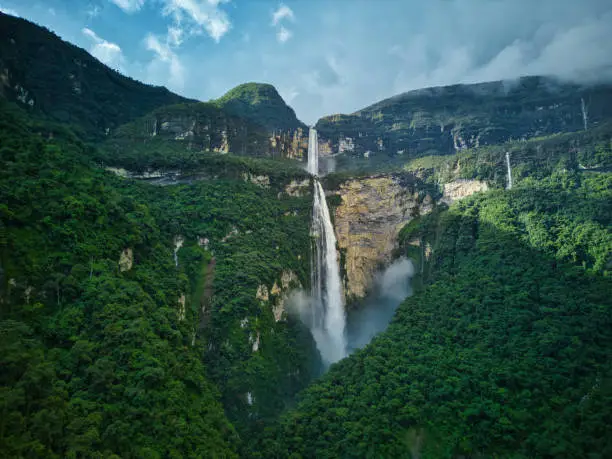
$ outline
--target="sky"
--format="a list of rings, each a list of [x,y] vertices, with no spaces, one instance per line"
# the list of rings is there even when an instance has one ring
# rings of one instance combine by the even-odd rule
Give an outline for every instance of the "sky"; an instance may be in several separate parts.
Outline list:
[[[61,37],[87,50],[103,62],[127,75],[150,84],[163,85],[182,95],[205,101],[219,97],[236,85],[249,81],[272,83],[302,121],[313,125],[319,117],[337,113],[351,113],[375,102],[402,92],[423,87],[514,78],[525,75],[546,74],[578,82],[612,81],[612,0],[287,0],[283,2],[263,0],[0,0],[0,10],[27,19],[49,28]]]

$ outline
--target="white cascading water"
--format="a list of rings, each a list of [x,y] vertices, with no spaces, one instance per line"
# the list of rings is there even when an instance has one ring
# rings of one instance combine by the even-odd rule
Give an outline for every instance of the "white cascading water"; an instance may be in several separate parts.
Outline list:
[[[313,127],[309,131],[308,157],[308,172],[317,177],[319,172],[318,161],[318,139],[317,132]]]
[[[311,321],[310,328],[325,365],[334,363],[347,355],[347,348],[345,332],[346,320],[343,302],[339,269],[336,250],[336,239],[323,188],[318,179],[318,141],[316,129],[311,128],[309,133],[308,166],[308,171],[314,175],[314,197],[312,227],[312,234],[314,238],[312,266],[311,265],[312,297]]]
[[[512,189],[512,174],[510,162],[510,153],[506,151],[506,155],[507,173],[507,189]]]

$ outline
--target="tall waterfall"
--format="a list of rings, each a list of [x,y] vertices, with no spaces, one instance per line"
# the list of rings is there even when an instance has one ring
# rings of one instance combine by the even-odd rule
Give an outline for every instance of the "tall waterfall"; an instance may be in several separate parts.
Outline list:
[[[510,153],[506,152],[505,158],[506,156],[507,174],[507,189],[512,189],[512,174],[510,162]]]
[[[318,142],[316,129],[311,128],[309,133],[308,166],[308,171],[315,176],[314,181],[314,200],[311,233],[314,239],[311,272],[312,293],[312,305],[310,317],[311,322],[310,328],[324,362],[328,365],[341,359],[347,355],[347,348],[345,332],[346,320],[343,302],[339,269],[336,250],[336,239],[323,188],[318,179]]]
[[[584,130],[586,131],[588,128],[588,109],[585,103],[584,98],[581,98],[581,108],[583,120]]]
[[[317,132],[313,127],[309,131],[308,157],[308,172],[315,176],[318,176],[318,139]]]

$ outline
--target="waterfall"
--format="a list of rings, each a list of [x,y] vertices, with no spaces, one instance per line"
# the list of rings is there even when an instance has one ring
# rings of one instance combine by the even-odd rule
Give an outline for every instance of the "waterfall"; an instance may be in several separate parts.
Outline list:
[[[337,361],[346,356],[347,349],[345,331],[346,321],[342,295],[342,287],[336,250],[336,239],[323,188],[318,178],[318,143],[316,130],[311,127],[309,135],[309,144],[308,171],[314,175],[314,197],[311,233],[313,237],[313,254],[311,266],[311,295],[312,303],[310,315],[310,328],[324,363],[328,365]]]
[[[510,153],[506,152],[505,158],[506,156],[507,174],[507,189],[512,189],[512,174],[510,162]]]
[[[586,131],[588,127],[588,109],[585,103],[584,98],[581,98],[581,106],[583,121],[584,126],[584,130]]]
[[[184,243],[184,238],[180,235],[174,237],[174,246],[173,255],[175,266],[177,267],[179,266],[178,253],[178,252],[183,245]]]
[[[308,172],[314,176],[318,176],[318,139],[317,132],[313,127],[309,131],[308,157]]]

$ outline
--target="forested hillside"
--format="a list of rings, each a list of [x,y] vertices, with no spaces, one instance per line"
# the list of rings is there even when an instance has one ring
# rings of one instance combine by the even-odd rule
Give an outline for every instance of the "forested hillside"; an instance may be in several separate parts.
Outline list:
[[[278,199],[278,192],[293,176],[264,164],[216,159],[206,169],[220,178],[188,186],[162,188],[118,178],[97,168],[90,159],[97,155],[65,126],[32,121],[18,108],[3,101],[0,110],[2,208],[0,253],[2,280],[1,338],[3,405],[0,451],[4,457],[76,457],[95,453],[103,457],[118,453],[122,457],[165,457],[169,456],[232,457],[241,442],[222,410],[220,396],[231,419],[244,430],[246,420],[273,418],[295,392],[306,384],[315,366],[309,336],[286,316],[275,318],[271,302],[282,293],[276,290],[264,303],[255,297],[260,285],[280,285],[282,272],[293,272],[292,283],[307,283],[309,197]],[[245,181],[245,175],[267,173],[268,187]]]
[[[104,65],[84,50],[64,41],[48,30],[22,19],[0,13],[0,95],[18,103],[35,113],[46,116],[57,122],[70,123],[76,128],[82,130],[87,137],[98,139],[103,137],[111,130],[160,106],[188,102],[188,99],[172,93],[165,88],[147,85],[126,77]]]
[[[610,121],[612,114],[610,107],[612,88],[611,84],[583,85],[551,78],[533,76],[513,80],[420,89],[395,96],[348,115],[334,115],[321,118],[316,125],[325,149],[351,159],[340,165],[345,168],[352,168],[355,160],[371,165],[388,162],[396,163],[421,156],[454,154],[467,149],[520,141],[556,134],[588,130]]]

